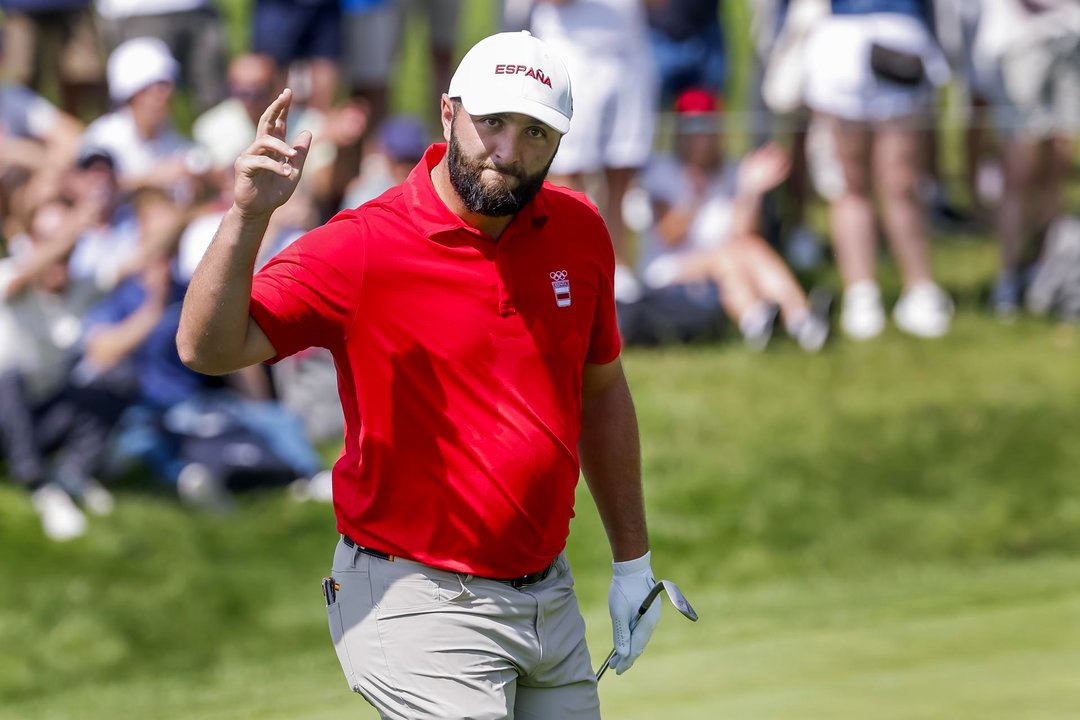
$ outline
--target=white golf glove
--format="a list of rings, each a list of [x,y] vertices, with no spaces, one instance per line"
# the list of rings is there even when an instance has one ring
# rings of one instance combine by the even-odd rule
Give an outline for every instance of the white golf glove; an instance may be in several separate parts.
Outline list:
[[[609,609],[612,621],[615,655],[610,665],[619,675],[630,668],[643,651],[651,636],[660,617],[661,602],[654,602],[647,612],[637,620],[637,624],[631,629],[641,604],[656,583],[650,564],[651,552],[647,552],[644,556],[633,560],[613,563],[613,579],[609,593]]]

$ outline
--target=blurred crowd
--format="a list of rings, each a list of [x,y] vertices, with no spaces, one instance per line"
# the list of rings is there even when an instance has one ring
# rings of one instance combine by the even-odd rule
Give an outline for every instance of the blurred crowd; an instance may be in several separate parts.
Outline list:
[[[568,66],[574,88],[575,118],[550,169],[551,181],[588,192],[607,221],[617,260],[616,297],[627,343],[655,344],[737,333],[751,350],[763,350],[779,327],[807,352],[822,350],[836,321],[845,337],[870,341],[889,321],[879,283],[879,229],[899,271],[903,288],[890,314],[899,330],[921,338],[940,338],[949,332],[954,302],[936,281],[930,249],[931,226],[990,232],[1000,243],[1000,268],[988,297],[988,310],[1007,320],[1024,311],[1080,318],[1080,221],[1069,216],[1065,197],[1080,118],[1080,1],[1066,0],[494,0],[492,27],[530,31],[554,47]],[[230,54],[221,8],[207,0],[0,0],[0,453],[8,478],[26,488],[48,536],[61,541],[86,532],[86,513],[109,514],[114,501],[106,485],[130,472],[150,473],[188,504],[213,510],[227,510],[234,492],[260,486],[284,487],[296,499],[331,500],[329,474],[318,448],[341,438],[342,422],[334,363],[321,349],[223,379],[200,376],[179,363],[174,340],[183,291],[231,201],[233,162],[254,138],[257,119],[283,86],[295,89],[289,132],[311,131],[314,139],[299,191],[274,217],[262,254],[263,261],[341,209],[365,203],[404,179],[434,139],[438,97],[448,85],[460,39],[461,0],[251,0],[247,47]],[[406,23],[425,22],[429,64],[428,116],[393,115],[395,69]],[[730,114],[731,32],[722,19],[750,15],[750,95]],[[962,179],[944,177],[938,137],[945,97],[964,126]],[[830,248],[840,275],[839,289],[811,285]],[[738,116],[751,134],[750,151],[733,158],[730,128]],[[818,197],[828,208],[828,228],[814,228],[807,208]]]

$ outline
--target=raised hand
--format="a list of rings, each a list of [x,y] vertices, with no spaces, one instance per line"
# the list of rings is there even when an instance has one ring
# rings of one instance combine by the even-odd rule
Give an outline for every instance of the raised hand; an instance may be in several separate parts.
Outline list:
[[[741,162],[738,171],[738,192],[743,195],[756,194],[764,194],[781,184],[789,175],[791,168],[791,160],[785,151],[774,143],[770,143],[747,155]]]
[[[254,141],[235,162],[234,203],[244,216],[268,219],[271,214],[288,200],[298,184],[311,142],[311,133],[304,131],[296,139],[296,145],[290,146],[285,142],[288,114],[292,99],[292,91],[286,87],[268,107],[259,120]]]

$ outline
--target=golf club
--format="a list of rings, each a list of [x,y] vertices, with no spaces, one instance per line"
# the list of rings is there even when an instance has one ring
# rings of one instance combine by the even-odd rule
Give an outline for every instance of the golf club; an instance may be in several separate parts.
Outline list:
[[[635,617],[631,620],[630,629],[632,633],[643,615],[647,612],[656,598],[662,591],[666,591],[671,602],[680,613],[692,621],[698,621],[698,615],[675,583],[669,580],[660,580],[652,588],[641,604]],[[603,676],[615,654],[615,649],[613,648],[596,674],[597,682]]]

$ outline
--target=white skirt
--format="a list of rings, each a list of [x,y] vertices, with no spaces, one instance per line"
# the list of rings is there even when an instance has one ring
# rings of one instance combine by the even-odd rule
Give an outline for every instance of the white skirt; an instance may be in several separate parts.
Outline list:
[[[805,52],[807,67],[806,104],[815,111],[854,121],[883,121],[913,115],[924,109],[932,101],[934,88],[948,82],[949,69],[943,54],[924,24],[915,18],[898,14],[882,14],[830,16],[821,20],[808,37]],[[874,42],[898,51],[920,55],[926,72],[927,81],[917,86],[907,86],[879,78],[870,67],[871,48]]]

